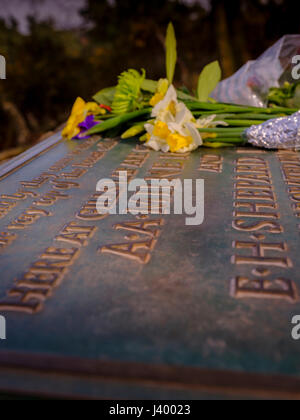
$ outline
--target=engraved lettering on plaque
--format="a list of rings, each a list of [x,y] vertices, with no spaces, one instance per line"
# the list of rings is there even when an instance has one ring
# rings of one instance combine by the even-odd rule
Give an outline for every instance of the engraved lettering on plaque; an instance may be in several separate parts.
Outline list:
[[[76,215],[76,218],[87,221],[98,221],[102,220],[107,217],[108,217],[108,214],[99,214],[96,205],[97,201],[96,199],[91,202],[91,200],[90,200],[86,203],[84,205]]]
[[[182,171],[174,170],[154,170],[154,169],[149,171],[149,176],[148,174],[145,178],[146,181],[148,181],[152,179],[165,179],[172,180],[176,179],[181,175]]]
[[[299,210],[300,208],[300,162],[299,153],[293,152],[287,152],[281,151],[277,153],[280,162],[284,180],[288,188],[289,197],[292,203],[292,207],[294,214],[298,219],[300,216]]]
[[[42,217],[48,217],[53,215],[49,212],[45,210],[38,208],[30,207],[21,215],[10,224],[7,228],[11,230],[20,230],[24,229],[30,225],[34,224],[36,221]]]
[[[160,235],[161,231],[161,230],[156,228],[163,226],[165,220],[161,219],[151,219],[153,220],[148,220],[144,222],[137,221],[121,223],[114,225],[115,230],[122,230],[134,232],[139,234],[143,234],[151,237],[156,238]]]
[[[81,187],[80,186],[78,183],[67,181],[63,181],[59,180],[53,181],[52,179],[51,184],[52,184],[54,189],[61,190],[67,190],[77,188]]]
[[[36,189],[41,187],[42,186],[52,178],[53,179],[57,178],[57,176],[56,174],[48,173],[43,173],[38,177],[34,179],[31,181],[22,181],[20,182],[23,187],[26,188],[34,188]]]
[[[92,237],[95,232],[97,228],[93,226],[92,227],[88,226],[80,226],[75,222],[71,222],[67,225],[66,225],[59,235],[54,238],[58,241],[66,242],[80,247],[88,245],[88,240]]]
[[[252,280],[246,277],[238,277],[233,279],[231,283],[231,295],[236,298],[243,298],[284,299],[295,303],[298,299],[297,289],[294,282],[286,279],[279,278],[275,280],[260,279],[256,279]]]
[[[265,185],[272,185],[272,181],[269,177],[268,175],[264,175],[256,174],[257,175],[251,174],[245,174],[243,175],[238,175],[234,178],[238,181],[243,181],[249,183],[253,183],[258,184],[256,183],[261,183]]]
[[[83,160],[82,162],[76,163],[72,165],[73,167],[86,168],[92,168],[98,161],[104,157],[104,153],[99,151],[95,151],[97,152],[92,152],[89,157]]]
[[[6,216],[10,211],[12,209],[15,207],[16,207],[17,203],[16,202],[6,201],[8,200],[3,200],[1,201],[0,202],[0,218],[2,218]]]
[[[10,201],[9,201],[2,199],[0,202],[0,210],[5,209],[3,210],[8,210],[8,211],[14,208],[17,204],[16,202]]]
[[[235,194],[235,199],[239,200],[243,200],[243,199],[247,200],[251,199],[252,200],[261,200],[273,202],[276,201],[275,195],[274,194],[272,190],[272,188],[266,189],[268,188],[260,189],[262,188],[250,187],[252,188],[242,189],[236,190],[234,196]]]
[[[57,248],[51,247],[46,250],[39,260],[32,265],[27,273],[17,282],[15,287],[8,292],[8,298],[4,300],[0,301],[0,312],[8,311],[34,314],[42,310],[45,300],[52,296],[53,289],[59,285],[69,266],[72,265],[79,254],[79,250],[74,248],[67,249],[63,248]]]
[[[101,139],[101,140],[97,145],[97,147],[98,151],[105,152],[107,152],[113,149],[118,143],[119,142],[114,140],[108,139]]]
[[[245,147],[246,148],[242,147],[244,148],[237,148],[237,153],[242,154],[246,154],[250,155],[257,154],[265,154],[266,152],[265,150],[255,149],[257,148],[249,149]]]
[[[222,156],[207,154],[201,157],[200,166],[198,170],[201,171],[216,173],[221,173],[223,169],[223,158]]]
[[[235,202],[233,206],[237,209],[244,208],[248,210],[249,211],[243,211],[243,212],[239,210],[234,211],[234,216],[238,218],[254,218],[275,219],[280,219],[280,215],[276,212],[266,212],[261,210],[276,210],[278,207],[276,203],[262,203],[240,202]]]
[[[62,178],[74,180],[74,179],[78,179],[87,173],[87,169],[77,168],[70,172],[64,172],[60,174],[61,179]]]
[[[173,153],[169,152],[167,153],[160,153],[159,158],[160,159],[164,159],[169,158],[167,159],[184,160],[188,160],[190,156],[190,152],[182,153],[180,155],[177,153]]]
[[[34,205],[41,206],[51,206],[61,199],[65,199],[63,200],[70,198],[70,196],[61,192],[57,191],[49,191],[49,192],[40,197],[39,200],[33,202]]]
[[[8,246],[15,240],[16,240],[17,236],[18,235],[8,232],[1,232],[0,235],[0,250],[3,249]]]
[[[261,243],[247,242],[235,241],[232,247],[238,250],[244,250],[249,251],[253,254],[251,256],[237,255],[232,256],[232,264],[243,265],[270,266],[285,268],[289,268],[293,266],[293,265],[289,257],[267,257],[266,254],[270,252],[283,253],[287,252],[287,243]]]
[[[73,159],[72,157],[67,157],[60,160],[54,164],[48,169],[51,171],[57,171],[57,172],[65,168]]]
[[[288,189],[290,196],[291,200],[295,202],[300,202],[300,188],[298,187],[291,187]]]
[[[274,234],[276,234],[284,232],[284,230],[282,226],[277,222],[266,221],[254,222],[248,222],[245,220],[235,220],[232,224],[233,228],[238,231],[244,232],[248,232],[265,231]]]
[[[146,161],[150,155],[150,153],[148,152],[144,153],[138,152],[140,153],[132,153],[125,159],[121,165],[129,168],[141,168]]]
[[[169,160],[165,158],[166,159],[162,159],[152,165],[152,171],[164,171],[171,170],[169,171],[183,170],[186,162],[184,161]]]
[[[122,177],[120,174],[121,171],[124,174],[125,171],[127,175],[127,179],[128,181],[132,180],[137,174],[139,172],[135,169],[119,167],[113,171],[111,176],[113,180],[114,179],[119,180],[120,176],[122,179]]]
[[[134,242],[130,243],[126,243],[110,245],[101,247],[98,252],[102,253],[111,254],[136,261],[142,264],[148,264],[151,258],[151,252],[154,248],[157,242],[155,239],[151,239],[152,240]]]
[[[28,198],[34,198],[39,196],[39,194],[31,191],[25,191],[21,190],[16,193],[12,194],[1,194],[1,198],[13,200],[22,201],[27,199]]]

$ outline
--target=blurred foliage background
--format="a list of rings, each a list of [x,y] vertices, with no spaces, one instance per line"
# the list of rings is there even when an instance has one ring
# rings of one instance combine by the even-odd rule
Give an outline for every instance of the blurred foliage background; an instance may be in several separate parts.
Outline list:
[[[284,34],[300,32],[300,20],[295,10],[295,0],[208,0],[205,8],[203,1],[181,0],[87,0],[79,12],[84,24],[72,29],[58,29],[54,19],[39,20],[32,15],[28,17],[28,31],[22,34],[15,19],[0,19],[0,52],[7,60],[7,80],[0,80],[0,150],[27,146],[35,143],[46,132],[53,130],[66,119],[75,98],[79,95],[88,99],[101,88],[115,84],[119,73],[128,68],[146,68],[148,78],[158,78],[164,76],[164,39],[166,27],[169,21],[173,21],[178,39],[179,59],[175,84],[194,89],[199,73],[204,65],[213,60],[220,59],[223,70],[223,76],[228,77],[247,61],[255,58]],[[40,0],[20,0],[20,2],[31,1],[36,3]]]

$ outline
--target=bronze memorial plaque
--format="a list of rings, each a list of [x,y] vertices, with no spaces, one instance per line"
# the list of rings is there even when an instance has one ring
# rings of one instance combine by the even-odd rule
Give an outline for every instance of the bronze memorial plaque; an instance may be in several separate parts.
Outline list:
[[[37,395],[97,398],[133,398],[192,399],[216,397],[300,398],[300,343],[292,338],[293,317],[300,314],[300,261],[299,257],[300,177],[300,154],[293,152],[269,152],[251,148],[210,150],[203,148],[191,154],[177,155],[150,151],[134,140],[124,141],[94,138],[84,141],[61,141],[60,132],[24,154],[0,167],[0,314],[6,322],[6,340],[0,340],[0,391]],[[96,210],[98,180],[106,178],[117,180],[121,172],[126,172],[129,179],[203,179],[205,187],[205,215],[203,223],[195,226],[186,224],[186,215],[160,214],[162,195],[157,196],[157,214],[135,216],[131,214],[101,215]],[[148,207],[148,197],[141,192],[140,206]],[[123,190],[118,188],[116,200]]]

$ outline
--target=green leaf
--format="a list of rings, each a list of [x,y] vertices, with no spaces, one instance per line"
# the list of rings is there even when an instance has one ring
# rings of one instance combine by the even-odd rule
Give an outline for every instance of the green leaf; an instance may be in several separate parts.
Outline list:
[[[135,125],[124,132],[121,137],[122,139],[126,139],[134,137],[140,134],[145,132],[146,131],[144,125],[144,123],[140,123],[140,124]]]
[[[178,91],[177,89],[178,99],[179,99],[183,101],[194,101],[198,99],[181,91]]]
[[[148,79],[145,79],[142,84],[141,87],[142,90],[152,93],[155,93],[157,88],[158,83],[159,82]]]
[[[222,72],[218,60],[205,67],[199,77],[198,85],[197,90],[197,96],[199,101],[206,102],[208,101],[210,95],[216,87],[221,80],[222,76]]]
[[[152,109],[150,108],[132,112],[118,116],[114,116],[107,120],[95,126],[88,131],[87,134],[88,135],[98,134],[114,128],[122,126],[122,124],[127,123],[127,122],[141,117],[145,115],[149,115],[150,116]]]
[[[112,110],[114,114],[121,115],[125,113],[131,112],[139,108],[140,96],[141,90],[141,86],[145,78],[146,73],[143,68],[141,74],[137,70],[131,69],[123,72],[118,78],[118,83],[114,97],[112,105]]]
[[[166,70],[167,78],[170,84],[174,83],[173,82],[175,71],[177,59],[177,44],[175,32],[172,22],[168,26],[166,40]]]
[[[116,87],[109,87],[111,88],[106,88],[98,92],[93,98],[97,103],[102,104],[107,106],[111,106],[112,105],[116,90]]]

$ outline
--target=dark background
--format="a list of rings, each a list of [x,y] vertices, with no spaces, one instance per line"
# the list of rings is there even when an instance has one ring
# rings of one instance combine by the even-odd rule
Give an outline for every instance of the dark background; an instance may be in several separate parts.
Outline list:
[[[165,76],[164,55],[164,39],[166,27],[170,20],[174,23],[178,40],[179,61],[176,76],[176,84],[194,88],[199,74],[204,65],[216,59],[220,59],[224,77],[229,76],[248,60],[255,58],[284,34],[299,33],[300,23],[296,0],[202,0],[197,1],[161,0],[13,0],[0,0],[0,54],[7,58],[7,80],[0,80],[0,151],[18,147],[17,151],[34,143],[46,132],[51,131],[66,119],[75,98],[79,95],[87,100],[101,88],[116,84],[117,74],[128,68],[146,68],[148,77],[156,79]],[[2,157],[9,157],[6,153]]]

